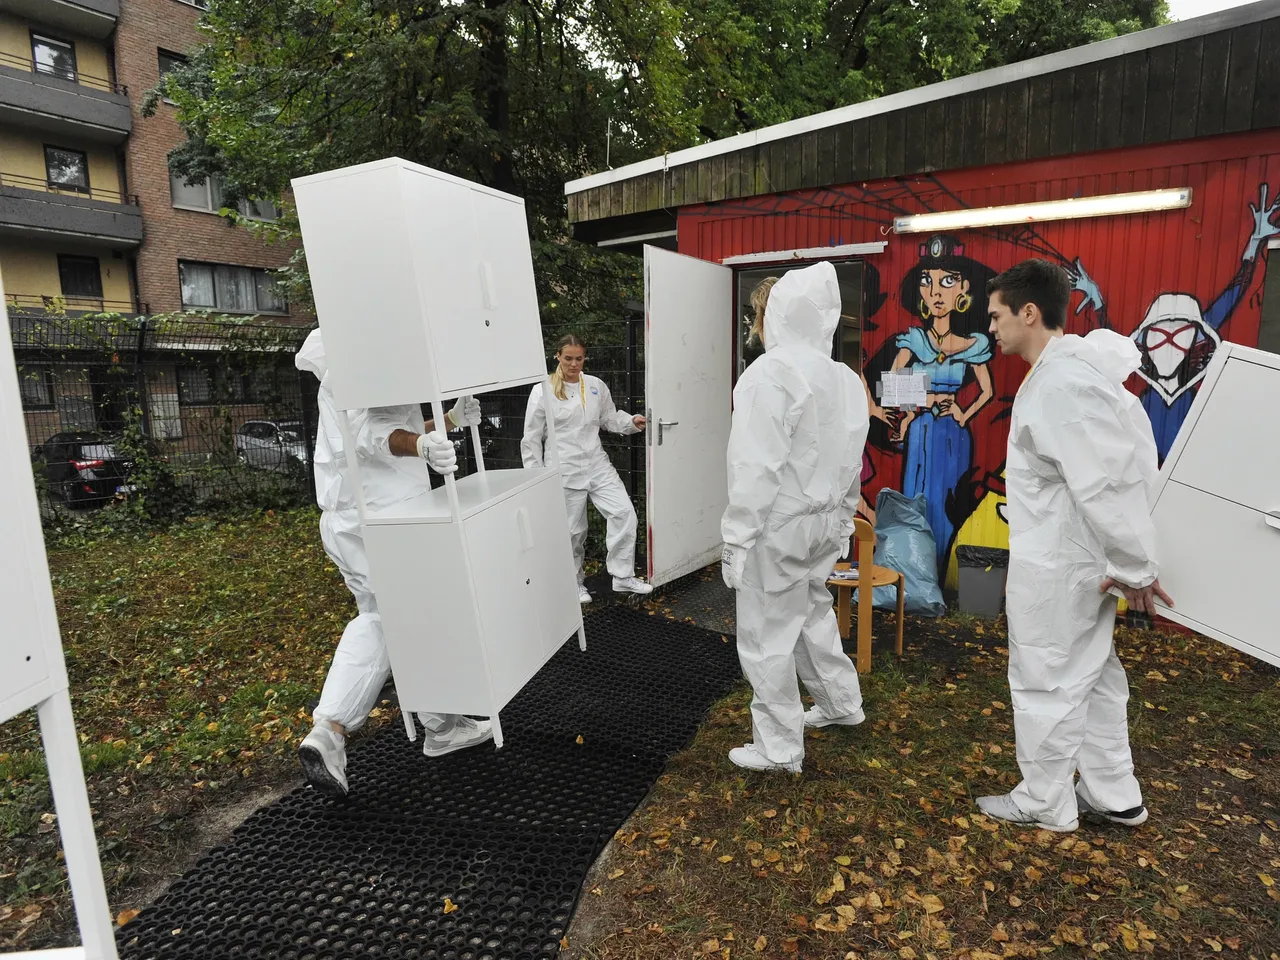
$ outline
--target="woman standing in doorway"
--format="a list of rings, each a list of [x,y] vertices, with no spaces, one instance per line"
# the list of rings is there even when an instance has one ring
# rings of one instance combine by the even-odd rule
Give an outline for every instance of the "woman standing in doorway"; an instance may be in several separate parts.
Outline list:
[[[984,265],[964,256],[964,246],[953,237],[937,234],[920,246],[918,264],[904,276],[900,292],[903,306],[924,321],[895,338],[898,351],[892,364],[894,372],[909,366],[930,376],[925,408],[896,417],[874,404],[871,413],[891,426],[891,439],[906,446],[902,490],[907,497],[925,495],[929,522],[934,535],[939,575],[944,575],[957,524],[947,513],[947,500],[973,463],[973,439],[968,425],[973,416],[995,397],[989,363],[992,357],[990,338],[980,329],[987,326],[984,297],[987,280],[995,274]],[[971,373],[978,386],[978,396],[967,408],[959,405],[957,395]]]
[[[653,587],[635,576],[637,517],[626,489],[601,444],[600,429],[629,436],[645,430],[646,417],[618,410],[604,381],[582,372],[586,358],[585,344],[575,335],[567,335],[558,342],[556,355],[557,365],[550,378],[559,458],[581,603],[592,602],[584,581],[585,542],[588,530],[587,504],[589,500],[606,519],[607,568],[613,579],[614,592],[647,595]],[[544,384],[536,384],[528,401],[521,451],[524,468],[544,467],[547,430],[543,400]]]

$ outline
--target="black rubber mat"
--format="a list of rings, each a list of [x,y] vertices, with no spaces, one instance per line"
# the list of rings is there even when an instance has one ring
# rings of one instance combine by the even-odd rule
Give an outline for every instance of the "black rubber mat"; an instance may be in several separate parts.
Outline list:
[[[346,801],[327,800],[305,786],[252,817],[120,933],[120,955],[127,960],[255,960],[345,960],[362,957],[408,960],[531,960],[556,957],[590,865],[659,777],[668,756],[690,740],[711,704],[730,690],[740,674],[734,645],[715,634],[616,605],[587,616],[588,652],[569,642],[502,713],[506,746],[477,748],[434,760],[425,758],[397,723],[352,750],[348,771],[352,792]]]

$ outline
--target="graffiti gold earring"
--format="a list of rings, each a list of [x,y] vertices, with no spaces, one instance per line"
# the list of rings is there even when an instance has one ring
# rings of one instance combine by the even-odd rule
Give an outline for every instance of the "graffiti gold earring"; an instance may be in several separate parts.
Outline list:
[[[920,314],[923,319],[928,319],[930,315],[929,305],[921,298],[919,305],[919,310]]]
[[[972,296],[966,293],[962,293],[958,295],[956,302],[956,310],[960,313],[966,313],[972,304]]]

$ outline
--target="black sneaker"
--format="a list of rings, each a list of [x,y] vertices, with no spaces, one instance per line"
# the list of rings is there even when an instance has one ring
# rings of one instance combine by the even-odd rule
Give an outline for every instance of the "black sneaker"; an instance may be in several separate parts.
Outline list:
[[[1123,811],[1102,811],[1097,809],[1090,804],[1081,796],[1077,794],[1078,805],[1081,813],[1106,820],[1112,823],[1132,827],[1136,827],[1145,823],[1149,817],[1148,810],[1143,804]]]

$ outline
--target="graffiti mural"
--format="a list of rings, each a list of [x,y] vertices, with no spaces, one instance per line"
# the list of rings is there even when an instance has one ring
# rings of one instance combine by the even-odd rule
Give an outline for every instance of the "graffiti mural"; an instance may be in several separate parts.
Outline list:
[[[864,292],[861,348],[873,419],[863,466],[862,511],[873,522],[876,496],[884,486],[925,497],[941,575],[956,585],[955,547],[962,545],[1008,547],[1003,467],[1013,398],[1028,369],[1021,359],[994,354],[987,330],[985,284],[991,276],[1030,256],[1060,263],[1073,283],[1066,332],[1079,335],[1103,327],[1132,337],[1142,354],[1142,369],[1127,383],[1149,414],[1161,459],[1168,453],[1220,341],[1257,344],[1268,242],[1280,234],[1280,157],[1272,142],[1253,137],[1226,140],[1173,167],[1167,151],[1145,148],[1051,163],[1031,163],[852,184],[710,204],[681,218],[681,250],[715,261],[739,253],[885,241],[885,251],[865,259],[868,296]],[[1193,189],[1193,206],[1182,211],[967,230],[933,235],[896,235],[888,227],[894,216],[1186,185]],[[908,368],[930,374],[928,406],[912,413],[881,409],[873,391],[883,372]]]

